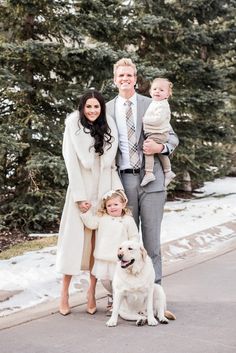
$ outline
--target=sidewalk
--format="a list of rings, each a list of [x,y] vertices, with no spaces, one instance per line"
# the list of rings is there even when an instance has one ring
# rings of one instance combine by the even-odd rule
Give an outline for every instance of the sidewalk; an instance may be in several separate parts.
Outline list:
[[[190,236],[182,238],[163,244],[162,248],[163,260],[163,272],[164,278],[182,270],[223,254],[236,248],[236,221],[231,221],[190,235]],[[0,318],[0,329],[8,328],[33,320],[44,317],[57,312],[58,310],[58,299],[55,299],[24,310]],[[74,293],[70,298],[70,303],[73,308],[86,303],[86,280],[82,291]],[[98,282],[97,291],[97,298],[100,299],[105,298],[106,292],[101,284]],[[0,300],[4,300],[6,296],[6,293],[0,291]],[[107,304],[104,304],[104,309]]]
[[[157,353],[235,353],[236,349],[235,324],[236,308],[236,283],[235,279],[236,267],[236,242],[225,254],[217,254],[214,258],[195,264],[171,274],[164,278],[163,283],[167,296],[168,308],[176,314],[177,320],[166,325],[136,327],[134,322],[129,322],[119,319],[118,326],[114,328],[108,328],[104,325],[107,319],[105,315],[106,300],[102,299],[98,300],[98,312],[92,316],[85,313],[85,304],[74,307],[71,315],[64,317],[58,314],[50,315],[45,313],[45,317],[0,331],[1,353],[15,353],[19,351],[26,353],[88,353],[92,352],[101,353]]]

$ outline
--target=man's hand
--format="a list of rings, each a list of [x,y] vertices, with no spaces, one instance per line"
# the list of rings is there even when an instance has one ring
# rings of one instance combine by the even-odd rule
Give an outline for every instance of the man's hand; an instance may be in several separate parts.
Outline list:
[[[84,213],[88,211],[91,206],[91,203],[88,201],[81,201],[77,202],[78,204],[79,210],[80,208],[81,213]]]
[[[150,139],[146,139],[143,144],[143,150],[144,154],[149,155],[159,153],[161,153],[164,148],[164,145],[162,144],[157,143],[154,141]]]

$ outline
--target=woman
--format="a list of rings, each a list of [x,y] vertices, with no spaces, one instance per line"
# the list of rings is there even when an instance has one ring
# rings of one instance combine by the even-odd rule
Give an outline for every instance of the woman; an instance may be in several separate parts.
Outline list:
[[[100,205],[100,201],[105,193],[112,189],[121,189],[122,185],[116,170],[115,164],[115,160],[118,144],[118,137],[115,123],[112,118],[106,116],[105,102],[103,97],[97,90],[91,90],[82,95],[79,105],[79,110],[74,112],[67,117],[63,142],[63,155],[68,173],[69,183],[59,231],[57,258],[57,271],[63,274],[61,295],[60,302],[60,314],[65,315],[70,314],[69,299],[69,286],[71,281],[72,275],[78,275],[81,270],[91,270],[94,262],[93,255],[95,240],[94,232],[85,227],[80,217],[80,213],[86,212],[91,205],[94,213]],[[93,315],[96,311],[96,302],[95,298],[96,278],[90,273],[90,286],[87,295],[88,300],[87,307],[87,312]]]

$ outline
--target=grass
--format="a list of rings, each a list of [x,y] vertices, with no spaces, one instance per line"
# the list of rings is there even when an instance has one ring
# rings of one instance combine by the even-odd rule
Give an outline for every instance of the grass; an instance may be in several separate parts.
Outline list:
[[[6,250],[0,253],[0,260],[5,260],[9,259],[13,257],[19,256],[25,253],[26,252],[39,250],[46,247],[55,246],[57,242],[57,236],[54,236],[50,237],[46,237],[33,240],[24,242],[19,244],[17,244]]]

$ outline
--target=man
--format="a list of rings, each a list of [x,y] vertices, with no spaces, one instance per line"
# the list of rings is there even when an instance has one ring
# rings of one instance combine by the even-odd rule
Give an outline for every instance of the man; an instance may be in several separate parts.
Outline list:
[[[135,64],[129,59],[123,58],[114,65],[114,82],[119,91],[119,95],[107,103],[107,113],[113,117],[116,122],[119,134],[119,149],[117,159],[117,163],[120,173],[121,179],[131,207],[134,218],[138,227],[141,220],[142,237],[144,246],[152,260],[155,271],[155,283],[161,284],[162,272],[162,267],[160,243],[160,233],[166,195],[164,184],[164,174],[158,156],[161,153],[167,155],[173,152],[178,143],[178,138],[172,129],[167,145],[158,144],[152,140],[144,140],[142,119],[146,110],[151,102],[150,98],[140,95],[135,92],[135,86],[137,78],[137,72]],[[143,187],[139,186],[144,175],[144,167],[143,154],[155,154],[154,174],[156,179]],[[133,120],[133,126],[131,121],[129,119]]]

